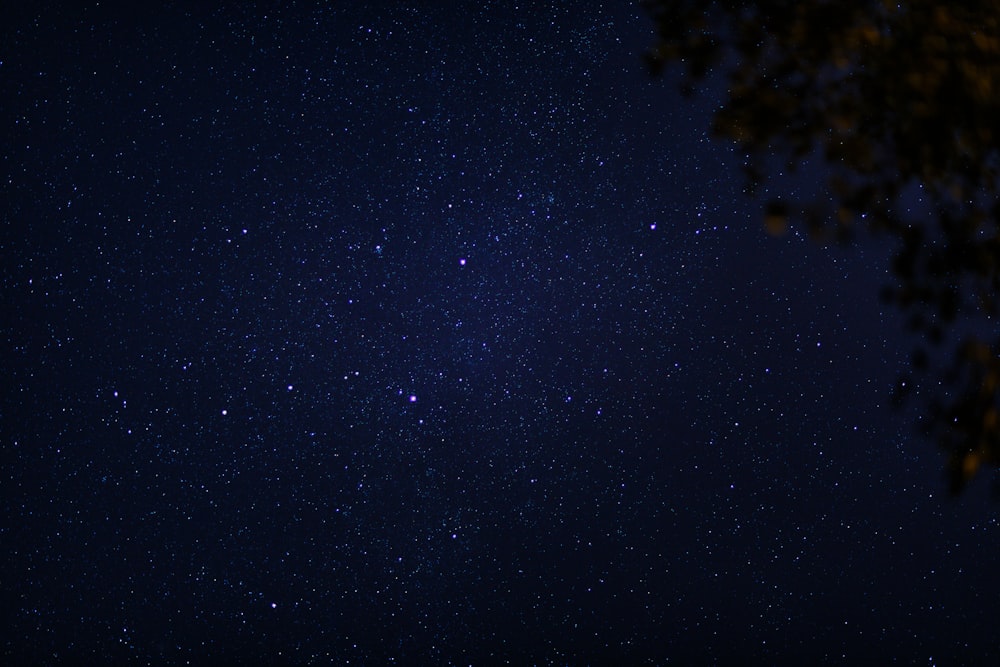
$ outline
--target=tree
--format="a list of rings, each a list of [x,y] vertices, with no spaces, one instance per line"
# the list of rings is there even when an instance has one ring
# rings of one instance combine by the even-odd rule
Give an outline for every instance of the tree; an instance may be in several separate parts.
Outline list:
[[[791,170],[818,155],[827,169],[826,196],[807,202],[767,201],[764,218],[768,231],[781,234],[789,223],[806,225],[816,237],[849,243],[861,228],[894,240],[893,270],[897,284],[883,289],[883,297],[899,306],[922,342],[912,354],[917,378],[942,380],[927,401],[922,427],[948,455],[947,471],[951,490],[958,494],[983,466],[1000,466],[1000,338],[996,331],[1000,281],[1000,8],[986,0],[949,4],[919,0],[900,2],[869,0],[738,1],[646,0],[643,5],[657,26],[658,41],[646,54],[652,72],[679,65],[685,93],[721,74],[727,77],[728,91],[713,120],[715,135],[734,141],[748,156],[748,179],[751,189],[765,179],[764,165],[778,158]],[[929,368],[930,352],[946,343],[953,360]],[[921,192],[924,215],[906,211],[911,192]],[[914,383],[900,381],[901,390]]]

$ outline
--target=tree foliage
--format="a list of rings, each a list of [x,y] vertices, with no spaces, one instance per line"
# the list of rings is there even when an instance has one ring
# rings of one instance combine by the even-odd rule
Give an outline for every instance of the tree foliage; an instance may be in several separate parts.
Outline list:
[[[727,76],[728,92],[713,120],[715,135],[732,140],[750,157],[748,176],[751,187],[764,179],[763,165],[777,157],[792,169],[820,155],[828,176],[825,197],[812,201],[769,201],[764,218],[769,231],[780,234],[789,223],[804,224],[819,238],[849,242],[861,228],[889,236],[896,242],[893,263],[896,284],[883,288],[883,296],[899,306],[923,342],[913,353],[913,368],[930,390],[922,426],[947,453],[950,487],[957,494],[983,465],[1000,466],[1000,337],[996,329],[1000,290],[1000,9],[995,2],[983,0],[958,3],[861,0],[743,1],[648,0],[643,4],[657,26],[658,40],[646,55],[653,73],[679,66],[685,91],[691,91],[717,73]],[[945,341],[953,359],[929,371],[928,361]],[[912,211],[913,193],[918,193],[923,205]]]

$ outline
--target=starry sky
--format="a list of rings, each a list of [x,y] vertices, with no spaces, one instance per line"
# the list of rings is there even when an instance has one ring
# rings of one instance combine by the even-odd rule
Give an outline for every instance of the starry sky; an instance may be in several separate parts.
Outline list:
[[[940,456],[887,401],[911,349],[899,315],[878,301],[889,252],[875,240],[850,249],[820,247],[797,231],[772,239],[761,230],[761,201],[745,196],[741,156],[707,135],[719,90],[683,99],[672,78],[650,79],[640,55],[654,40],[651,23],[633,3],[605,2],[521,3],[217,3],[140,8],[103,3],[21,3],[0,9],[2,370],[1,650],[5,664],[797,664],[899,660],[903,664],[996,664],[1000,527],[983,483],[956,501],[946,497]],[[779,176],[771,187],[796,193],[809,178]]]

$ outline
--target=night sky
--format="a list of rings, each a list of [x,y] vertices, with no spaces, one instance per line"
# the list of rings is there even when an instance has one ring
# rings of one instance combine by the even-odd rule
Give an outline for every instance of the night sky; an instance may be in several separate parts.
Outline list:
[[[5,664],[785,664],[806,663],[997,664],[1000,525],[984,479],[956,501],[946,495],[941,455],[916,433],[911,414],[887,407],[893,385],[907,367],[911,344],[898,313],[877,299],[889,279],[886,248],[870,240],[853,249],[823,248],[794,230],[777,239],[762,231],[761,201],[745,196],[740,155],[707,137],[718,94],[681,98],[673,78],[650,79],[640,53],[655,40],[651,22],[635,5],[610,3],[359,3],[155,8],[9,3],[0,12],[2,431],[0,656]],[[795,193],[805,179],[778,178],[773,185]]]

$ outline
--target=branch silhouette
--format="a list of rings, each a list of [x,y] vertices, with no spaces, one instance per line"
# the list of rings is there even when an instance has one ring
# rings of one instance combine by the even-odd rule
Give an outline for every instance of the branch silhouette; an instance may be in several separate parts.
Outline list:
[[[804,224],[817,239],[850,243],[861,229],[892,238],[895,246],[892,268],[896,284],[882,288],[882,297],[898,306],[921,342],[912,353],[912,369],[926,407],[920,420],[922,429],[945,451],[950,491],[959,494],[982,467],[1000,465],[1000,339],[996,327],[1000,279],[1000,10],[994,2],[937,3],[861,0],[778,2],[647,0],[642,4],[656,25],[658,39],[645,56],[654,75],[675,67],[682,73],[682,91],[690,94],[715,74],[725,75],[729,91],[712,121],[715,135],[735,142],[749,157],[747,176],[751,190],[767,179],[763,165],[778,158],[791,170],[820,156],[827,175],[825,196],[808,201],[772,200],[765,203],[764,220],[768,232],[781,235],[789,224]],[[914,383],[910,377],[901,379],[897,399],[901,402]],[[931,364],[942,348],[952,361]],[[914,213],[912,193],[919,193],[922,204]]]

